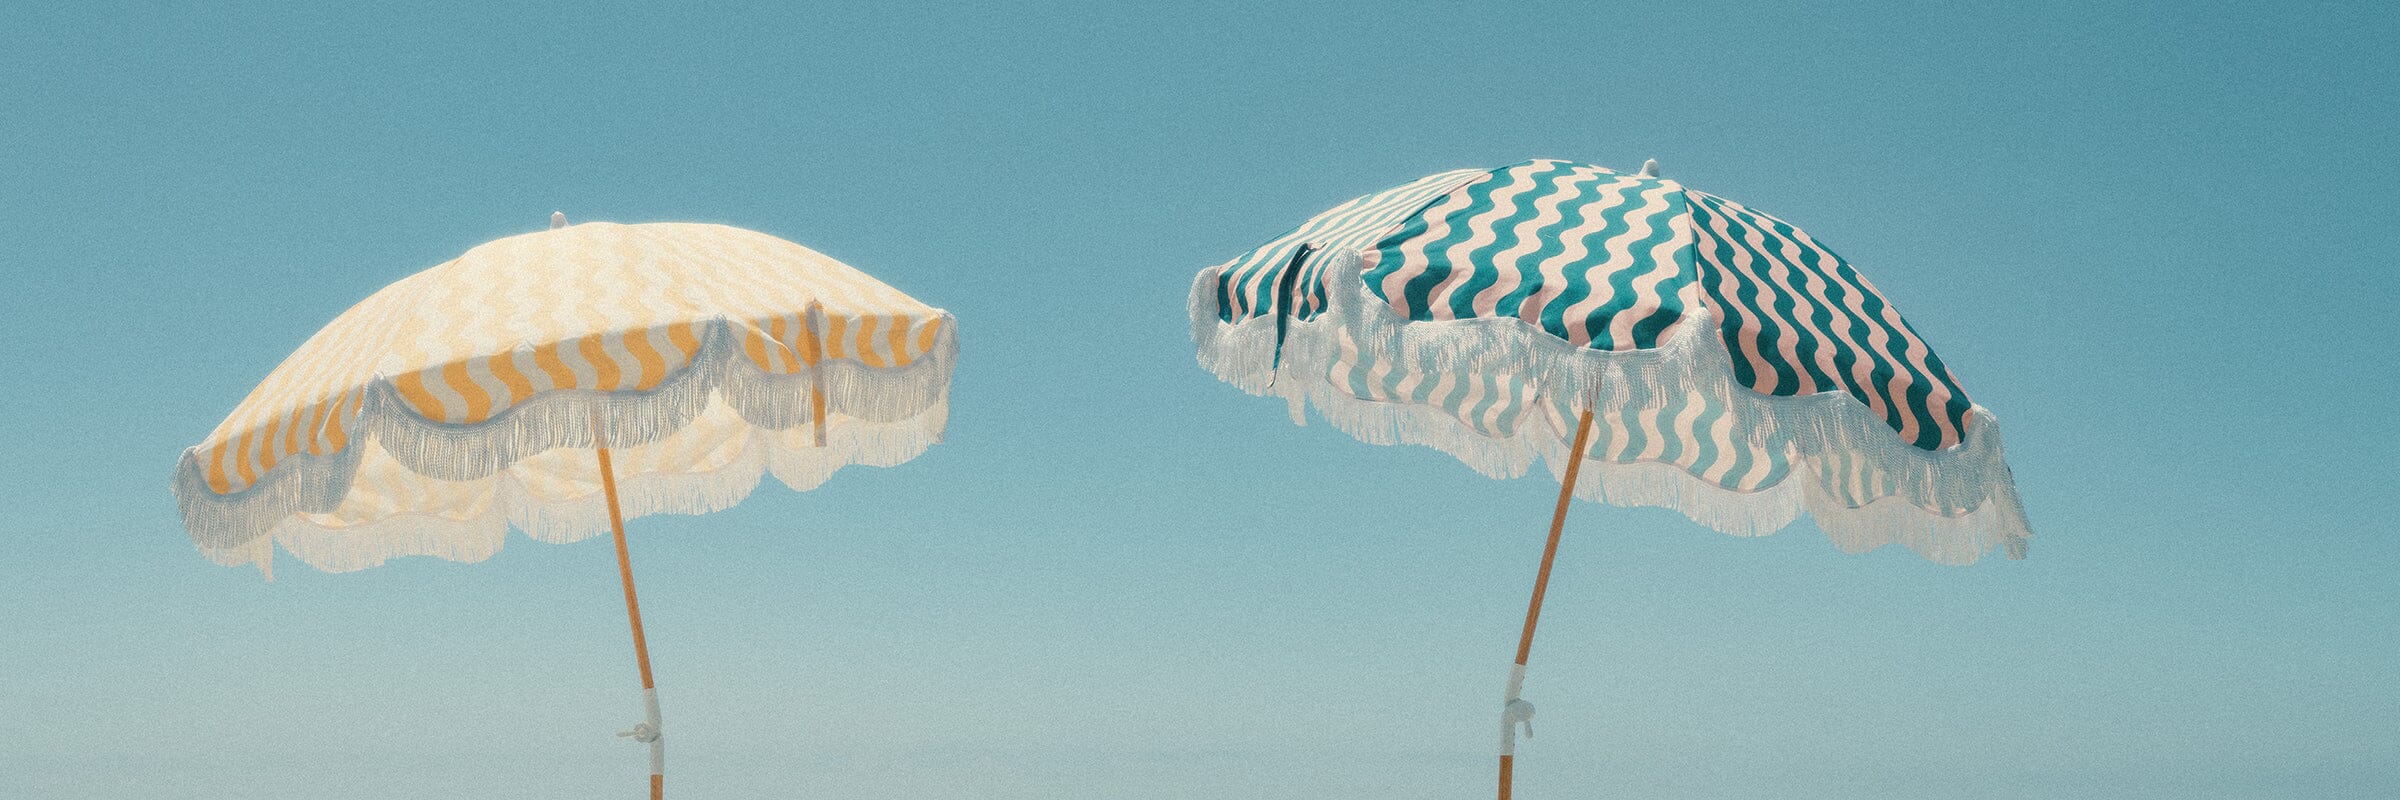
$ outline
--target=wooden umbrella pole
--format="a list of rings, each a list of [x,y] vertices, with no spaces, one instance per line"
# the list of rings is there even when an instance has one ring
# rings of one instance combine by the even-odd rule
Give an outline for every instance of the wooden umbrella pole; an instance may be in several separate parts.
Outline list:
[[[620,734],[647,743],[651,751],[650,798],[660,800],[663,796],[663,743],[660,731],[659,707],[638,603],[610,453],[603,438],[596,449],[602,484],[614,540],[615,549],[645,702],[646,721],[631,731]],[[597,423],[595,419],[595,435],[597,439]]]
[[[1498,776],[1498,800],[1511,800],[1513,753],[1517,724],[1524,723],[1529,736],[1532,707],[1519,697],[1532,642],[1563,527],[1593,423],[1593,412],[1587,407],[1581,411],[1560,491],[1516,653],[1515,662],[1505,694]]]

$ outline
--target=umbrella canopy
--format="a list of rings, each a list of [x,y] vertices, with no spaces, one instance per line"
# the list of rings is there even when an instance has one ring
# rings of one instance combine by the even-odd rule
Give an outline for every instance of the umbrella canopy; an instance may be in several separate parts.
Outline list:
[[[1967,564],[1995,547],[2021,557],[2028,532],[2005,461],[1998,421],[1969,399],[1949,370],[1872,284],[1823,244],[1781,219],[1659,177],[1558,160],[1535,160],[1500,169],[1447,171],[1346,202],[1250,252],[1197,275],[1189,309],[1201,364],[1246,392],[1286,397],[1298,422],[1304,403],[1361,441],[1430,445],[1495,478],[1522,475],[1537,458],[1563,477],[1579,409],[1593,410],[1592,440],[1573,491],[1588,500],[1673,508],[1714,529],[1746,536],[1773,532],[1806,513],[1845,550],[1863,551],[1896,541],[1940,563]]]
[[[1509,800],[1517,728],[1529,735],[1534,708],[1519,695],[1570,497],[1672,508],[1714,529],[1747,536],[1773,532],[1807,513],[1845,550],[1860,552],[1897,542],[1939,563],[1968,564],[1994,548],[2022,558],[2028,533],[1993,415],[1971,402],[1949,370],[1874,286],[1823,244],[1785,221],[1657,176],[1654,162],[1633,176],[1565,160],[1535,160],[1503,168],[1444,172],[1345,202],[1230,262],[1200,271],[1188,306],[1200,364],[1248,393],[1285,397],[1297,423],[1310,405],[1339,428],[1368,443],[1431,445],[1494,477],[1520,476],[1539,458],[1562,485],[1503,699],[1497,796]]]
[[[659,708],[623,525],[624,517],[664,511],[699,513],[736,504],[769,472],[797,490],[811,489],[847,464],[895,465],[917,456],[944,433],[956,335],[953,318],[826,256],[773,236],[716,224],[567,224],[555,213],[549,231],[501,239],[390,285],[343,313],[279,366],[204,441],[184,452],[172,483],[188,530],[203,554],[228,565],[255,564],[270,575],[276,544],[313,566],[334,571],[361,569],[407,554],[476,562],[498,550],[511,524],[539,539],[564,542],[611,530],[644,699],[645,720],[621,735],[649,745],[651,798],[662,798],[664,749]]]
[[[572,541],[610,529],[593,444],[610,443],[625,515],[706,512],[735,504],[768,472],[797,490],[811,489],[846,464],[894,465],[916,456],[943,435],[956,334],[952,317],[827,256],[770,235],[713,224],[595,222],[500,239],[388,286],[340,315],[270,373],[211,434],[183,453],[172,482],[189,532],[203,553],[221,563],[269,569],[275,544],[320,570],[356,570],[409,554],[476,562],[497,552],[510,524],[543,541]]]

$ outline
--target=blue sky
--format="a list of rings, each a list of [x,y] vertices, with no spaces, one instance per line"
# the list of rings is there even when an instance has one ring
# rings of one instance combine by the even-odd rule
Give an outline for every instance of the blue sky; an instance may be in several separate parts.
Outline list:
[[[1571,516],[1526,693],[1543,711],[1519,770],[1520,797],[2388,797],[2400,793],[2400,539],[2391,520],[2394,252],[2400,14],[2387,5],[1758,7],[1681,2],[1640,6],[999,7],[417,8],[9,7],[0,41],[0,497],[0,776],[30,797],[579,797],[639,791],[640,750],[609,735],[639,717],[638,696],[606,539],[554,547],[519,538],[481,565],[418,559],[339,576],[287,566],[273,583],[202,560],[181,531],[165,481],[177,456],[314,329],[381,285],[563,211],[576,220],[729,222],[806,243],[958,315],[963,333],[950,440],[901,468],[851,470],[806,495],[771,484],[726,513],[638,519],[631,530],[681,796],[1475,798],[1489,790],[1493,719],[1554,485],[1486,480],[1433,450],[1369,447],[1218,383],[1193,364],[1180,308],[1191,276],[1346,198],[1439,170],[1557,156],[1628,169],[1657,157],[1670,177],[1795,220],[1858,263],[2004,423],[2036,537],[2031,560],[1939,568],[1899,549],[1843,556],[1806,522],[1766,539],[1725,538],[1665,512],[1579,505]]]

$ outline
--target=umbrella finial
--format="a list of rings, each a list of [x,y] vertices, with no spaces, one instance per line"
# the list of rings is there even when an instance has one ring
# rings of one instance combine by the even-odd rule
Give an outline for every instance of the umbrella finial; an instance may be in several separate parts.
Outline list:
[[[566,217],[561,211],[554,211],[550,218],[549,229],[554,230],[566,227],[568,224]]]
[[[1648,159],[1644,163],[1640,171],[1640,177],[1655,178],[1659,177],[1659,166],[1656,159]]]

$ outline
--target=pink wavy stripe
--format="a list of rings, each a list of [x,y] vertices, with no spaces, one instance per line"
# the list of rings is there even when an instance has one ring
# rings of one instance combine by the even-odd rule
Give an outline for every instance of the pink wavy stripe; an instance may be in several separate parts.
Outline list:
[[[1501,317],[1498,305],[1500,299],[1517,290],[1523,283],[1520,262],[1543,245],[1543,241],[1538,235],[1541,230],[1562,220],[1561,205],[1578,192],[1572,187],[1595,178],[1594,174],[1586,169],[1577,169],[1551,177],[1548,188],[1535,201],[1536,215],[1516,227],[1517,243],[1493,257],[1496,276],[1494,283],[1479,292],[1472,302],[1479,316]]]
[[[1454,320],[1453,295],[1463,286],[1474,278],[1478,271],[1471,256],[1475,251],[1497,240],[1496,222],[1516,212],[1515,199],[1534,189],[1533,173],[1550,168],[1546,162],[1533,162],[1505,170],[1507,184],[1494,190],[1490,198],[1491,208],[1470,218],[1465,224],[1470,233],[1466,239],[1449,246],[1444,257],[1452,269],[1428,296],[1428,315],[1435,320]]]
[[[1780,384],[1774,366],[1758,349],[1758,342],[1763,326],[1760,318],[1750,312],[1746,304],[1736,301],[1727,303],[1727,307],[1716,307],[1712,297],[1710,301],[1720,319],[1739,319],[1736,341],[1753,374],[1752,389],[1762,394],[1773,395]],[[1720,242],[1729,242],[1736,239],[1726,227],[1730,221],[1730,215],[1720,211],[1710,214],[1711,225],[1701,229],[1698,250],[1701,257],[1711,259]],[[1741,247],[1731,247],[1735,263],[1716,265],[1731,274],[1751,275],[1748,255]],[[1728,287],[1727,294],[1733,294],[1736,287]]]
[[[1428,229],[1402,245],[1399,251],[1402,261],[1381,283],[1382,294],[1391,307],[1405,318],[1412,317],[1406,296],[1406,285],[1430,269],[1430,259],[1423,249],[1427,243],[1441,239],[1448,234],[1450,214],[1472,203],[1466,190],[1482,181],[1472,181],[1451,191],[1420,215],[1430,221]]]
[[[1541,285],[1521,303],[1516,316],[1524,321],[1540,325],[1543,312],[1568,288],[1565,268],[1583,260],[1588,254],[1588,237],[1602,228],[1605,222],[1603,214],[1591,213],[1594,208],[1603,208],[1614,204],[1604,200],[1578,207],[1577,213],[1582,215],[1578,223],[1560,234],[1561,251],[1539,263],[1536,268],[1541,276]],[[1610,176],[1614,179],[1609,184],[1596,187],[1597,191],[1604,193],[1611,187],[1622,187],[1626,183],[1622,177]]]
[[[1936,371],[1929,362],[1930,350],[1902,321],[1890,300],[1873,287],[1862,274],[1857,274],[1854,269],[1855,285],[1850,286],[1854,299],[1871,293],[1881,301],[1882,311],[1880,316],[1907,340],[1905,352],[1914,368],[1929,376],[1937,375],[1954,386],[1958,381],[1945,369]],[[1940,433],[1942,446],[1947,447],[1963,441],[1963,430],[1952,426],[1948,414],[1942,410],[1955,395],[1948,386],[1939,381],[1933,381],[1928,384],[1929,395],[1926,401],[1934,423]],[[1794,232],[1796,241],[1816,252],[1821,263],[1836,263],[1839,259],[1805,232],[1786,223]],[[1852,307],[1862,319],[1867,317],[1862,304]],[[1901,402],[1905,394],[1893,396],[1893,402]],[[1880,330],[1880,326],[1868,325],[1870,329]],[[1887,352],[1879,347],[1875,353]],[[1883,336],[1884,342],[1888,344],[1888,336]]]
[[[1583,299],[1568,306],[1562,314],[1562,323],[1568,326],[1569,342],[1579,347],[1588,346],[1593,338],[1591,315],[1615,300],[1615,289],[1608,277],[1632,264],[1633,256],[1629,248],[1635,228],[1647,225],[1645,220],[1629,226],[1628,230],[1611,237],[1601,243],[1598,252],[1604,256],[1602,262],[1584,268],[1581,278],[1589,291]],[[1606,211],[1629,203],[1631,193],[1640,183],[1638,179],[1622,176],[1606,188],[1615,193],[1602,202],[1586,207],[1584,212],[1596,218],[1604,216]]]
[[[1659,285],[1676,274],[1679,267],[1672,254],[1684,243],[1671,235],[1669,240],[1653,247],[1649,255],[1651,263],[1648,271],[1630,282],[1635,301],[1629,307],[1616,313],[1609,323],[1614,348],[1618,350],[1634,349],[1633,327],[1663,307],[1665,298],[1658,291]],[[1673,185],[1662,183],[1640,194],[1645,204],[1632,215],[1631,224],[1624,239],[1630,257],[1632,244],[1653,235],[1663,212],[1672,207],[1669,196],[1678,190]]]

